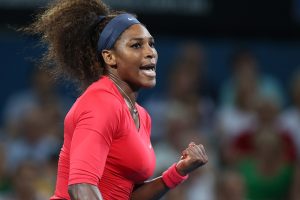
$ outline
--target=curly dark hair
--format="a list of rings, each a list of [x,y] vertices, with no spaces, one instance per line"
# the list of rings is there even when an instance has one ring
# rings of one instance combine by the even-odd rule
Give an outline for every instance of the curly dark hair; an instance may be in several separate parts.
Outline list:
[[[97,46],[99,35],[107,23],[114,17],[123,12],[113,12],[100,0],[55,0],[53,3],[49,4],[45,11],[38,15],[33,23],[28,28],[24,29],[32,34],[37,34],[41,36],[41,41],[48,46],[47,50],[41,60],[41,64],[52,72],[57,77],[64,75],[72,79],[80,85],[81,89],[84,89],[93,82],[96,81],[103,72],[103,58],[97,54]],[[107,16],[99,23],[98,17],[101,15]]]

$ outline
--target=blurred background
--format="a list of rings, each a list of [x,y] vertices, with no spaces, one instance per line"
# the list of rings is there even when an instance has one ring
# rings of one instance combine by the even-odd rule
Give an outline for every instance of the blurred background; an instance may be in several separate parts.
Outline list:
[[[159,175],[174,162],[178,160],[181,152],[191,140],[205,145],[209,158],[209,164],[193,173],[188,181],[166,195],[165,200],[300,200],[300,194],[300,31],[300,0],[268,0],[264,1],[256,0],[187,0],[138,0],[105,0],[113,9],[123,9],[137,14],[139,18],[148,28],[154,37],[159,56],[157,72],[158,76],[157,86],[153,89],[140,91],[139,103],[148,109],[152,117],[152,141],[157,157],[157,167],[155,175]],[[42,55],[44,48],[38,44],[37,38],[27,36],[15,30],[30,23],[35,15],[47,4],[48,0],[0,0],[0,54],[1,58],[0,103],[0,200],[39,200],[49,199],[54,190],[58,154],[63,141],[63,118],[77,96],[76,87],[66,81],[53,82],[44,71],[37,70],[36,61]]]

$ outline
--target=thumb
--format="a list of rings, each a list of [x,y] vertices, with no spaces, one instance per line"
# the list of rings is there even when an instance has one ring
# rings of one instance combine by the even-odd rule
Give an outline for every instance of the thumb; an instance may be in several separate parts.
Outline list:
[[[182,152],[180,160],[185,159],[188,155],[187,150],[186,150],[182,151]]]

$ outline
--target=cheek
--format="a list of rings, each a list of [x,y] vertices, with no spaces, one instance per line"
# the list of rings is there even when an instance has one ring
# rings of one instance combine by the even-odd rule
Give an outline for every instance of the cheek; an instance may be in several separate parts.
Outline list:
[[[119,60],[120,64],[122,63],[124,65],[133,64],[141,61],[141,57],[140,54],[132,52],[128,50],[127,49],[127,53],[124,52],[121,56],[120,54],[120,56],[118,60]]]
[[[119,72],[121,76],[125,76],[127,77],[131,75],[132,76],[136,76],[139,71],[139,68],[141,64],[140,61],[141,60],[135,57],[137,56],[132,55],[130,56],[121,58],[117,64],[117,67]]]
[[[125,61],[124,64],[125,66],[126,64],[127,69],[133,72],[134,71],[138,71],[139,67],[141,66],[142,60],[140,56],[136,54],[131,54],[127,56]]]

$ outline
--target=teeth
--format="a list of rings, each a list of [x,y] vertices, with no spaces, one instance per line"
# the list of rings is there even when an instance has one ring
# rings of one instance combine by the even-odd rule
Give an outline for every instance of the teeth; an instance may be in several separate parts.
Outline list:
[[[144,70],[155,71],[155,66],[149,65],[148,66],[146,65],[144,66],[143,66],[139,69]]]
[[[154,71],[156,69],[152,67],[150,68],[145,68],[141,70],[147,70]]]

